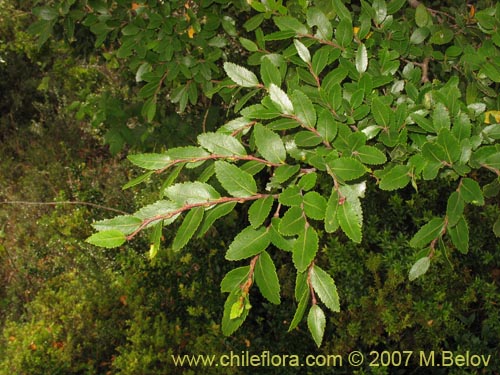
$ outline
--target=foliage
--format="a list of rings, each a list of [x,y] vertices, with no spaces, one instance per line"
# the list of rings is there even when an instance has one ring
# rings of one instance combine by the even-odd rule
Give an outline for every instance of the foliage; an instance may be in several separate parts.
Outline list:
[[[334,279],[318,265],[319,253],[331,235],[342,233],[355,243],[364,242],[362,198],[374,186],[383,191],[394,191],[411,185],[417,191],[422,183],[438,179],[454,185],[444,208],[427,218],[408,243],[420,254],[409,271],[410,281],[418,278],[428,270],[437,253],[448,254],[453,247],[464,254],[469,252],[470,225],[465,214],[467,205],[493,205],[499,191],[500,161],[497,89],[500,81],[500,67],[494,57],[499,55],[500,7],[484,2],[469,10],[464,4],[434,10],[416,2],[407,7],[404,1],[375,1],[348,8],[339,0],[307,8],[303,2],[285,7],[279,2],[250,4],[258,12],[243,25],[249,34],[240,44],[249,52],[246,66],[229,61],[222,63],[228,78],[212,90],[227,98],[226,91],[231,89],[236,117],[217,129],[199,134],[195,146],[169,148],[166,152],[130,155],[129,161],[150,172],[127,185],[135,185],[155,173],[167,175],[160,191],[160,199],[130,215],[94,223],[96,231],[87,241],[105,247],[118,247],[146,228],[154,228],[151,243],[153,257],[158,251],[162,228],[183,218],[172,244],[173,251],[180,251],[194,235],[202,236],[214,221],[228,214],[236,204],[248,205],[248,219],[227,249],[226,259],[232,261],[247,260],[247,265],[231,270],[222,281],[222,291],[229,293],[224,308],[222,331],[227,335],[234,333],[249,315],[253,282],[270,303],[280,303],[280,286],[274,261],[283,250],[296,268],[295,297],[298,307],[289,328],[295,329],[309,308],[307,324],[317,345],[321,345],[325,329],[325,314],[320,305],[338,313],[341,305]],[[192,181],[174,182],[183,168],[189,168]],[[131,35],[140,38],[142,25],[129,24]],[[154,117],[153,99],[143,108],[150,120]],[[167,69],[155,76],[159,82],[171,72]],[[156,89],[160,83],[154,80],[143,87]],[[129,52],[134,48],[123,43],[120,49]],[[105,25],[108,16],[106,7],[102,12]],[[498,236],[498,219],[492,228]]]

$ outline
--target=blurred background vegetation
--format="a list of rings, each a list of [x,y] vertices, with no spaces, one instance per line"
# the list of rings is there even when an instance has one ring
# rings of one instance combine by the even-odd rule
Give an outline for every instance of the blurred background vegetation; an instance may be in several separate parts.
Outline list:
[[[37,40],[27,32],[34,19],[30,11],[37,1],[0,0],[0,374],[141,374],[210,373],[209,369],[173,368],[170,354],[222,354],[247,350],[257,353],[268,350],[275,354],[346,353],[350,351],[445,350],[491,355],[496,362],[476,373],[500,372],[500,244],[490,231],[500,212],[499,205],[489,205],[487,210],[467,206],[471,237],[470,254],[453,253],[447,260],[440,251],[426,276],[410,284],[407,279],[408,269],[417,258],[408,242],[419,227],[436,212],[442,212],[452,187],[442,182],[421,184],[418,198],[412,187],[390,194],[370,189],[364,201],[365,235],[360,246],[339,235],[322,244],[321,265],[335,277],[341,301],[341,314],[330,314],[323,347],[317,350],[305,327],[286,334],[294,309],[291,266],[281,261],[282,306],[273,306],[255,296],[251,316],[239,331],[228,339],[221,334],[220,323],[224,298],[217,285],[230,267],[222,256],[245,216],[234,211],[206,235],[175,256],[165,250],[152,262],[148,259],[149,243],[145,237],[114,251],[98,249],[83,242],[90,233],[92,221],[113,216],[111,209],[129,212],[154,199],[157,183],[151,182],[142,190],[120,188],[138,173],[124,159],[129,150],[151,151],[174,145],[189,144],[202,127],[216,126],[226,108],[214,99],[212,112],[207,112],[207,102],[193,100],[182,113],[167,102],[158,122],[140,126],[141,106],[133,100],[139,88],[129,87],[130,75],[119,62],[108,60],[102,50],[94,48],[95,36],[86,29],[76,30],[72,44],[63,38],[50,38],[40,49]],[[405,369],[374,368],[361,368],[358,374],[410,373]],[[256,373],[304,373],[295,368],[260,369]],[[473,373],[473,369],[427,369],[427,373]],[[48,205],[4,204],[5,202],[62,202]],[[228,373],[247,374],[246,368],[227,368]],[[248,19],[248,11],[235,18],[238,26]],[[332,369],[315,368],[311,373],[332,373]],[[137,122],[125,128],[114,126],[125,121]],[[227,25],[224,31],[231,41],[231,28]],[[68,204],[68,200],[92,204]],[[113,129],[122,133],[120,137],[113,136]]]

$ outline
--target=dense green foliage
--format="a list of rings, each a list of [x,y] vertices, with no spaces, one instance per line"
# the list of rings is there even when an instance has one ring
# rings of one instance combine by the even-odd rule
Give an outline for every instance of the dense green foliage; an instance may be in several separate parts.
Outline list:
[[[198,372],[197,368],[173,368],[171,354],[219,354],[244,351],[300,354],[380,350],[465,350],[495,357],[500,349],[499,274],[499,127],[498,123],[500,67],[495,59],[500,49],[500,7],[485,0],[468,9],[463,3],[417,5],[395,0],[347,4],[336,0],[307,3],[201,1],[197,2],[64,1],[18,6],[2,0],[0,55],[2,133],[0,197],[5,201],[61,201],[53,206],[0,205],[1,312],[0,373],[150,374]],[[392,373],[390,369],[376,369],[365,366],[358,373]],[[134,149],[127,157],[138,169],[123,161],[125,144]],[[246,373],[244,368],[227,368],[232,373]],[[110,208],[124,212],[113,219]],[[299,368],[287,368],[287,373],[301,373]],[[265,373],[284,373],[272,368]]]

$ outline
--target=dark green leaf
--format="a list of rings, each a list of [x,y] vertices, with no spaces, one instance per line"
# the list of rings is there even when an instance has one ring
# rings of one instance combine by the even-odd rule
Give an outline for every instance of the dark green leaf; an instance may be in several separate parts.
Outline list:
[[[275,266],[273,261],[267,252],[263,251],[259,256],[255,266],[255,272],[254,274],[257,285],[262,295],[270,302],[274,304],[280,304],[280,287],[279,280],[277,275]]]
[[[247,227],[238,234],[230,245],[226,254],[226,259],[231,261],[245,259],[264,251],[270,245],[270,237],[267,229],[263,227],[256,230],[251,227]]]
[[[388,127],[390,126],[392,110],[378,97],[373,99],[371,109],[372,107],[372,112],[377,125],[384,127]]]
[[[481,189],[478,183],[470,178],[464,178],[461,182],[459,189],[459,193],[463,200],[467,203],[471,203],[477,205],[484,205],[484,197]]]
[[[452,226],[456,225],[460,218],[462,217],[464,209],[464,202],[459,193],[455,191],[449,197],[447,203],[447,208],[446,213],[448,221],[448,226]]]
[[[86,242],[96,246],[107,248],[113,248],[121,246],[126,240],[125,234],[119,230],[106,230],[104,231],[98,232],[86,239]]]
[[[316,292],[321,300],[328,308],[334,312],[340,312],[340,304],[336,286],[334,281],[332,277],[326,272],[320,268],[318,266],[314,265],[310,272],[310,279],[315,292]]]
[[[448,227],[448,232],[451,238],[454,245],[460,252],[464,254],[468,253],[469,247],[469,231],[467,223],[463,215],[458,221],[455,226]]]
[[[227,273],[224,277],[220,284],[221,288],[221,292],[231,292],[235,290],[240,288],[240,287],[248,278],[250,270],[250,266],[244,266],[232,270]]]
[[[277,183],[281,183],[285,182],[297,173],[300,169],[300,165],[296,164],[292,165],[284,165],[279,167],[275,169],[273,177],[273,181]]]
[[[335,31],[335,36],[337,41],[342,47],[346,47],[350,45],[352,43],[354,34],[353,33],[353,27],[352,22],[350,18],[343,18],[339,23]]]
[[[360,160],[362,163],[374,165],[380,165],[386,163],[387,159],[384,153],[374,146],[369,146],[365,145],[360,147],[354,152],[353,151],[353,156]]]
[[[322,136],[324,140],[329,142],[333,140],[336,136],[338,127],[337,123],[334,119],[332,114],[328,111],[322,111],[318,117],[317,126],[318,133]]]
[[[444,220],[440,218],[434,218],[422,227],[419,230],[410,241],[410,245],[415,248],[423,248],[432,241],[440,236],[441,236],[444,226]]]
[[[347,9],[342,0],[332,0],[331,3],[333,9],[338,16],[341,20],[347,20],[351,21],[352,19],[351,12]]]
[[[283,235],[287,236],[296,235],[303,232],[305,227],[306,221],[304,217],[302,209],[298,207],[291,207],[284,215],[280,222],[279,228],[279,232]]]
[[[198,228],[203,219],[204,209],[203,207],[198,207],[191,209],[185,217],[175,236],[172,246],[173,251],[178,251],[182,249],[189,241],[192,237]]]
[[[236,205],[236,202],[228,202],[226,203],[220,204],[206,212],[204,221],[202,226],[199,232],[198,237],[202,237],[210,228],[216,220],[231,213]]]
[[[308,316],[307,323],[308,321],[308,327],[318,348],[320,347],[322,342],[326,325],[326,320],[325,315],[322,309],[317,305],[313,305],[310,310]]]
[[[299,236],[297,240],[294,245],[293,252],[293,261],[296,268],[299,272],[303,272],[309,265],[316,255],[318,250],[319,244],[318,236],[315,230],[312,226],[307,226]]]
[[[293,31],[298,34],[307,34],[308,30],[306,26],[301,23],[300,21],[293,17],[289,16],[283,16],[279,17],[274,17],[273,19],[277,27],[282,31]]]
[[[296,328],[302,319],[307,308],[309,300],[310,293],[308,289],[306,289],[300,298],[299,300],[298,298],[299,303],[289,328],[288,331],[289,332]]]
[[[300,131],[295,134],[295,135],[294,139],[297,146],[302,147],[313,147],[318,145],[322,143],[322,138],[315,133],[311,131]]]
[[[154,171],[150,171],[148,172],[143,174],[131,180],[125,184],[122,188],[122,190],[125,190],[135,186],[143,182],[144,181],[148,180],[150,176],[154,173]]]
[[[255,200],[250,207],[248,213],[249,220],[253,228],[256,229],[262,225],[268,216],[272,208],[274,199],[270,196],[262,199]]]

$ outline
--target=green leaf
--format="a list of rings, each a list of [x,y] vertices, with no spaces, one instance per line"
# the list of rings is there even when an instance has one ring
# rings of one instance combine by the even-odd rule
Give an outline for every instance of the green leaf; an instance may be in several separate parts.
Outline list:
[[[383,190],[387,190],[390,191],[403,188],[410,182],[410,178],[409,173],[410,167],[403,165],[397,165],[392,168],[386,173],[382,177],[380,181],[379,188]]]
[[[272,208],[274,199],[271,195],[267,197],[262,199],[255,200],[250,207],[248,213],[250,223],[253,228],[256,229],[262,225],[269,214]]]
[[[355,61],[356,68],[359,73],[363,73],[366,72],[368,65],[368,56],[366,47],[362,42],[357,49]]]
[[[263,227],[256,230],[251,227],[247,227],[238,234],[228,248],[226,255],[226,259],[231,261],[245,259],[264,251],[270,245],[270,239],[267,229]]]
[[[319,241],[318,236],[315,230],[312,226],[307,226],[302,232],[299,236],[297,240],[294,245],[293,252],[293,261],[296,268],[299,272],[303,272],[309,265],[316,255],[319,245]]]
[[[292,185],[292,186],[287,187],[280,195],[278,199],[280,203],[286,206],[299,206],[303,203],[303,199],[302,194],[299,187],[297,186]]]
[[[417,6],[415,14],[415,20],[418,27],[423,27],[427,26],[431,21],[432,23],[431,17],[427,10],[426,6],[422,3],[421,3]]]
[[[131,180],[124,185],[123,184],[122,190],[125,190],[135,186],[143,182],[144,181],[148,180],[150,176],[155,172],[153,171],[149,171]]]
[[[335,176],[345,181],[353,180],[358,178],[364,175],[366,171],[366,167],[361,163],[357,160],[352,158],[346,157],[341,157],[328,163],[328,165]]]
[[[330,195],[325,212],[325,231],[328,233],[332,233],[337,230],[339,226],[338,217],[338,212],[337,214],[339,203],[339,198],[337,190],[333,189]]]
[[[253,42],[253,41],[246,38],[241,37],[240,36],[239,41],[243,47],[247,50],[251,52],[255,52],[259,50],[259,49],[256,43]]]
[[[257,188],[256,183],[252,175],[242,170],[234,165],[224,161],[219,160],[215,162],[216,177],[223,187],[229,194],[235,197],[246,197],[254,195],[257,193]]]
[[[334,312],[340,312],[340,304],[336,286],[334,281],[332,277],[326,272],[320,268],[318,266],[314,265],[310,272],[310,279],[313,287],[315,291],[318,295],[321,300],[328,308]]]
[[[283,16],[279,17],[274,17],[273,19],[277,27],[282,31],[293,31],[297,34],[307,34],[308,30],[306,26],[301,23],[300,21],[293,17],[289,16]]]
[[[125,234],[119,230],[104,230],[106,231],[101,231],[94,234],[85,240],[87,242],[93,245],[106,248],[113,248],[121,246],[126,240]]]
[[[347,20],[351,21],[352,19],[351,13],[344,4],[343,0],[332,0],[331,3],[333,9],[338,16],[341,20]]]
[[[259,256],[255,266],[255,271],[254,276],[258,287],[262,295],[270,302],[274,304],[280,304],[280,286],[278,277],[275,266],[273,261],[267,252],[263,251]]]
[[[457,224],[459,220],[462,216],[464,211],[464,202],[459,193],[455,191],[449,197],[447,203],[447,208],[446,213],[448,221],[448,226],[453,226]]]
[[[291,99],[295,113],[296,117],[300,120],[300,122],[310,128],[315,127],[316,121],[316,112],[313,104],[309,97],[302,92],[298,90],[294,90]]]
[[[412,281],[423,275],[428,271],[430,264],[430,258],[426,256],[426,257],[421,258],[414,263],[409,272],[409,280]]]
[[[369,146],[365,145],[358,148],[353,152],[353,156],[360,160],[363,163],[373,165],[380,165],[386,163],[387,159],[384,153],[374,146]]]
[[[449,111],[443,103],[436,103],[434,110],[432,114],[432,120],[435,130],[439,133],[440,131],[445,129],[448,130],[450,129],[451,123]]]
[[[186,215],[182,223],[177,232],[172,245],[172,250],[177,251],[181,250],[189,241],[192,237],[198,228],[203,219],[204,213],[204,207],[197,207],[190,210]]]
[[[374,0],[372,4],[372,6],[375,11],[375,17],[374,19],[377,24],[382,24],[385,20],[387,16],[387,8],[385,0]]]
[[[318,145],[322,143],[322,138],[313,132],[308,130],[304,131],[300,131],[296,133],[295,134],[294,139],[297,146],[302,147],[313,147]]]
[[[170,224],[180,215],[178,213],[168,218],[165,218],[166,215],[173,214],[179,210],[180,206],[178,203],[167,200],[159,200],[152,204],[143,207],[133,215],[143,220],[149,220],[153,218],[163,216],[157,220],[152,221],[148,226],[148,227],[155,224],[160,220],[166,225]]]
[[[352,22],[350,18],[343,18],[339,23],[335,31],[335,36],[337,41],[342,47],[346,47],[350,45],[352,43],[354,35],[353,32],[353,27]]]
[[[248,278],[250,270],[250,266],[244,266],[232,270],[227,273],[224,277],[220,284],[221,288],[221,292],[231,292],[240,288],[240,287]]]
[[[446,156],[446,161],[451,164],[459,160],[461,155],[461,149],[460,145],[458,141],[450,130],[446,129],[442,129],[439,133],[437,141],[441,146]]]
[[[233,81],[240,86],[245,87],[255,87],[259,85],[259,82],[255,74],[249,70],[243,67],[230,62],[225,62],[223,67],[226,73],[229,77]]]
[[[371,107],[372,109],[372,113],[377,124],[378,125],[384,127],[388,127],[390,126],[392,111],[379,97],[373,99]]]
[[[296,235],[303,232],[305,227],[306,221],[304,217],[302,209],[298,207],[291,207],[283,216],[280,222],[278,230],[283,235],[287,236]]]
[[[229,202],[218,205],[206,212],[204,221],[197,238],[201,238],[210,228],[216,220],[222,217],[227,215],[233,211],[237,203],[235,202]]]
[[[206,132],[208,133],[203,133],[198,136],[198,141],[200,145],[209,151],[214,154],[225,156],[246,156],[246,151],[242,144],[235,138],[229,135],[220,133],[214,133]]]
[[[300,169],[300,165],[296,164],[292,165],[284,165],[279,167],[274,170],[273,181],[279,184],[286,182],[288,180],[297,173]]]
[[[443,45],[448,43],[452,41],[455,35],[453,31],[447,28],[443,27],[437,30],[438,31],[433,32],[429,40],[430,43],[438,45]]]
[[[309,290],[307,288],[302,295],[299,300],[299,303],[289,328],[288,331],[289,332],[296,328],[302,319],[307,308],[309,300],[310,294]]]
[[[345,200],[344,203],[338,205],[337,210],[337,215],[338,221],[340,226],[344,232],[352,241],[356,243],[360,243],[362,238],[362,231],[361,233],[362,223],[360,218],[351,202]]]
[[[241,290],[238,289],[231,292],[226,300],[224,306],[224,310],[222,322],[222,331],[225,336],[228,336],[234,333],[243,323],[247,317],[250,309],[244,308],[239,316],[235,318],[231,319],[232,312],[235,313],[236,308],[234,307],[236,303],[240,304],[237,306],[238,310],[242,307],[244,307],[245,301],[241,299]]]
[[[160,221],[155,224],[152,232],[150,238],[150,242],[149,257],[151,260],[155,259],[160,249],[161,239],[162,237],[163,221]]]
[[[297,185],[300,189],[304,191],[308,191],[312,189],[316,185],[317,179],[317,173],[313,172],[311,172],[302,176],[298,182]]]
[[[331,40],[333,32],[332,26],[329,20],[323,11],[316,7],[310,7],[307,11],[307,22],[308,26],[312,28],[312,27],[317,26],[317,31],[315,35],[317,38],[325,40]]]
[[[467,254],[469,249],[469,231],[467,223],[463,215],[458,221],[455,226],[448,227],[448,232],[451,238],[453,243],[458,250],[463,254]]]
[[[237,301],[236,303],[235,301],[231,307],[230,315],[230,319],[233,320],[239,318],[243,313],[245,305],[242,301]]]
[[[219,199],[220,195],[213,187],[205,183],[197,182],[187,182],[185,183],[178,183],[165,189],[164,194],[173,201],[182,205],[186,205],[204,203]]]
[[[266,128],[260,124],[256,124],[253,128],[253,132],[255,139],[255,143],[258,150],[261,155],[267,160],[272,163],[284,164],[286,159],[286,151],[280,136],[272,131]]]
[[[326,325],[326,320],[325,315],[322,309],[317,305],[313,305],[309,312],[307,321],[309,330],[318,348],[320,347],[322,342]]]
[[[299,56],[305,63],[310,64],[311,62],[311,56],[309,51],[306,46],[297,39],[294,39],[294,44]]]
[[[275,247],[284,251],[291,252],[293,251],[293,245],[295,240],[291,239],[285,239],[278,231],[281,220],[280,218],[273,217],[271,220],[272,225],[269,227],[269,231],[271,242]]]
[[[92,225],[97,231],[114,230],[118,230],[126,235],[133,232],[141,225],[142,221],[140,218],[129,215],[121,215],[113,218],[99,221],[93,223]]]
[[[47,21],[51,21],[56,19],[59,15],[58,11],[55,9],[48,6],[42,6],[40,7],[36,7],[32,9],[33,14],[37,17],[43,20]]]
[[[323,139],[329,142],[333,140],[337,134],[338,129],[338,125],[333,116],[329,111],[322,111],[318,117],[317,126],[318,133],[323,137]]]
[[[135,165],[148,170],[158,170],[168,167],[172,160],[166,153],[161,154],[157,153],[147,153],[145,154],[129,154],[127,157],[128,160]]]
[[[486,62],[481,68],[480,72],[484,74],[490,79],[495,82],[499,83],[500,81],[500,66],[497,65],[491,62]]]
[[[269,89],[269,94],[272,101],[283,114],[291,115],[294,111],[293,105],[287,94],[283,90],[271,82]]]
[[[496,221],[493,226],[493,231],[496,237],[500,237],[500,216]]]
[[[269,88],[272,83],[279,87],[281,84],[281,75],[279,70],[269,57],[264,56],[261,61],[260,72],[261,78],[265,86]]]
[[[422,227],[421,227],[410,241],[410,246],[417,248],[423,248],[427,245],[432,241],[440,236],[443,230],[445,224],[444,219],[440,218],[434,218]]]
[[[318,193],[314,191],[310,191],[304,195],[303,200],[303,207],[304,211],[308,217],[317,220],[324,220],[325,214],[327,203],[326,199]]]
[[[481,189],[479,185],[476,181],[469,178],[463,178],[458,190],[463,200],[467,203],[471,203],[477,205],[484,205],[484,197]]]

